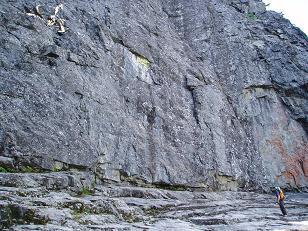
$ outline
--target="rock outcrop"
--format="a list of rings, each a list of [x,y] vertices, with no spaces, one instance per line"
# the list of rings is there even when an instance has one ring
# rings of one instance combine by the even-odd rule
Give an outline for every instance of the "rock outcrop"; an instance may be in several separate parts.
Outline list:
[[[266,11],[263,2],[256,0],[215,0],[121,1],[115,0],[95,1],[66,0],[59,6],[58,1],[50,0],[31,1],[16,0],[1,2],[0,11],[0,77],[0,160],[2,169],[14,171],[34,170],[39,171],[55,171],[76,169],[93,172],[99,179],[113,181],[127,181],[139,184],[168,185],[198,187],[209,189],[267,188],[274,185],[290,188],[307,189],[308,185],[307,108],[308,59],[307,50],[307,36],[279,14]]]
[[[89,189],[80,187],[81,184],[88,185],[82,179],[89,179],[86,173],[58,172],[53,174],[31,173],[25,173],[21,174],[15,173],[0,174],[0,229],[14,231],[46,230],[55,231],[73,231],[92,230],[107,231],[112,230],[116,231],[173,230],[181,230],[198,231],[202,230],[215,231],[226,230],[230,231],[245,230],[271,230],[276,229],[305,231],[308,227],[307,220],[308,216],[307,211],[308,204],[307,193],[288,193],[287,217],[280,216],[278,207],[273,205],[274,195],[262,194],[251,192],[209,192],[175,191],[127,186],[101,185]],[[7,181],[8,177],[12,180]]]

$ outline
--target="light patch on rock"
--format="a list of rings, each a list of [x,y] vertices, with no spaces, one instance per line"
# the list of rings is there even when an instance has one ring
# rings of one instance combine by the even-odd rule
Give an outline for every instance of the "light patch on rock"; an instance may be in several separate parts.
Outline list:
[[[125,68],[125,72],[124,75],[128,77],[134,77],[141,81],[145,82],[149,84],[153,84],[153,81],[150,75],[149,69],[150,67],[150,61],[147,59],[139,55],[133,53],[126,49],[124,51]]]

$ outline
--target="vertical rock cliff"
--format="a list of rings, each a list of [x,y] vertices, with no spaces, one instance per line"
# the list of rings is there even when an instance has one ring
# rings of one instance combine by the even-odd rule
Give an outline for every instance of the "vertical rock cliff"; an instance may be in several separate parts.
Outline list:
[[[119,1],[114,0],[96,1],[65,0],[62,5],[57,1],[42,0],[34,2],[15,0],[1,2],[0,11],[0,78],[0,155],[16,170],[28,165],[41,170],[88,169],[104,180],[140,182],[148,184],[181,185],[211,189],[264,188],[276,185],[292,188],[308,188],[307,105],[308,61],[307,48],[307,36],[279,14],[266,11],[263,2],[255,0],[217,0]]]

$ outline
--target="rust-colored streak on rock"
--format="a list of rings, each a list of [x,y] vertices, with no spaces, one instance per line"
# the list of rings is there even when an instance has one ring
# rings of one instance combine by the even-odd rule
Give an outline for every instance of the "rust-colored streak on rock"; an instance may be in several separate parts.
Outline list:
[[[288,152],[283,141],[280,137],[275,137],[269,142],[273,147],[277,149],[281,156],[284,163],[285,163],[286,169],[282,174],[285,178],[290,184],[294,181],[295,185],[297,186],[301,186],[302,182],[301,181],[301,177],[303,176],[308,179],[308,160],[307,156],[308,150],[308,144],[306,143],[300,142],[294,147],[296,147],[294,153],[288,153]]]

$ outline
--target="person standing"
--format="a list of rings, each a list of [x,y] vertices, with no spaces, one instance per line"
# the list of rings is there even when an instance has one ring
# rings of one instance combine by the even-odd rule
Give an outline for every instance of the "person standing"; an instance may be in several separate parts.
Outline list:
[[[283,192],[280,187],[275,187],[277,202],[279,205],[281,211],[283,215],[283,216],[287,215],[286,208],[285,210],[284,204],[285,196]]]

